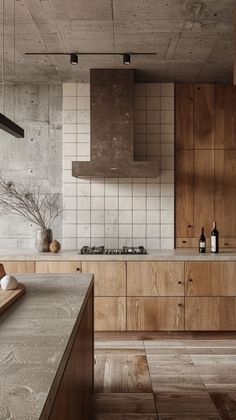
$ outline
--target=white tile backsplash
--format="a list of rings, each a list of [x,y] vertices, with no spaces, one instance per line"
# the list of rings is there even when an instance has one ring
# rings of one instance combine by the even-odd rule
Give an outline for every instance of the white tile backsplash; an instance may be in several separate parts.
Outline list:
[[[133,246],[143,245],[149,249],[170,249],[174,247],[174,85],[166,83],[140,83],[135,85],[135,140],[134,145],[135,157],[144,160],[156,160],[160,162],[161,172],[157,178],[119,178],[92,178],[76,179],[71,176],[71,161],[76,160],[90,160],[90,85],[81,83],[68,83],[63,85],[63,95],[64,145],[63,149],[64,217],[64,248],[80,248],[84,245],[114,247],[126,245]]]

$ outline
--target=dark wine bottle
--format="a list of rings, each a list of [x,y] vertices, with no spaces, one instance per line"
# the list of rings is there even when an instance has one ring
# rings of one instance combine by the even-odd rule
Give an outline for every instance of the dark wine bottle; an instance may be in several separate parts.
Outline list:
[[[216,222],[213,223],[213,228],[211,232],[211,253],[218,253],[219,251],[219,233],[216,227]]]
[[[201,234],[199,240],[199,253],[206,253],[206,240],[204,232],[204,227],[202,227],[201,230]]]

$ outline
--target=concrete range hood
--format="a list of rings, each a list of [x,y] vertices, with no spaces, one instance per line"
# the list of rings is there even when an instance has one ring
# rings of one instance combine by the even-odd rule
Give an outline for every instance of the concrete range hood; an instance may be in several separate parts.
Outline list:
[[[91,69],[90,74],[91,108],[91,161],[87,162],[82,162],[76,161],[72,162],[72,175],[76,177],[156,177],[159,172],[159,166],[158,162],[150,161],[134,161],[134,74],[133,70],[108,69]]]

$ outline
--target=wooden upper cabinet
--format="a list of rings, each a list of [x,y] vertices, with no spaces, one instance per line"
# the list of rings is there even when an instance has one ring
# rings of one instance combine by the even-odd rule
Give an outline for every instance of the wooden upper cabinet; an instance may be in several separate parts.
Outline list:
[[[184,262],[127,262],[127,296],[184,296]]]
[[[185,262],[185,278],[186,296],[236,296],[236,262],[208,262],[203,261],[199,262]]]
[[[193,84],[176,84],[175,89],[175,111],[176,119],[175,117],[176,125],[176,149],[193,149]]]
[[[212,228],[212,224],[215,219],[214,216],[214,150],[194,150],[194,192],[193,196],[194,216],[194,237],[198,238],[201,232],[201,227],[205,227],[205,235],[209,237]]]
[[[36,261],[35,265],[36,269],[36,273],[73,273],[80,272],[81,270],[81,262],[79,261]]]
[[[24,274],[25,273],[34,273],[35,271],[35,262],[33,261],[3,261],[2,263],[4,266],[5,270],[7,274],[20,273]]]
[[[82,272],[88,272],[94,274],[94,290],[95,296],[126,296],[126,263],[122,261],[116,262],[105,261],[101,262],[97,261],[83,261],[82,264]]]
[[[236,150],[216,150],[215,153],[215,219],[217,223],[219,230],[220,236],[225,238],[236,237]]]
[[[215,87],[215,149],[236,149],[236,87],[230,85],[216,84]]]
[[[195,84],[194,87],[194,129],[193,127],[194,135],[194,149],[214,149],[214,84]]]
[[[188,238],[193,236],[193,150],[176,150],[176,158],[175,162],[176,170],[176,174],[175,178],[176,182],[176,238]]]
[[[127,331],[141,331],[180,330],[184,330],[184,297],[127,297]]]

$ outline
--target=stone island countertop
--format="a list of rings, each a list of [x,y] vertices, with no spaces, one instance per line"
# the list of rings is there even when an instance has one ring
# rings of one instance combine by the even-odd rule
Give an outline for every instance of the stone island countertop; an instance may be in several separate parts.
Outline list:
[[[148,254],[144,255],[83,255],[79,254],[79,251],[74,250],[62,251],[56,254],[54,253],[42,253],[34,251],[20,250],[0,250],[0,262],[8,261],[12,260],[19,261],[23,260],[28,261],[90,261],[156,261],[169,261],[173,260],[182,261],[192,260],[201,261],[236,261],[236,250],[223,250],[217,254],[205,253],[207,254],[199,254],[198,250],[194,249],[177,249],[175,250],[148,250]]]
[[[89,274],[31,275],[17,275],[18,280],[26,285],[26,294],[22,297],[0,316],[0,420],[10,419],[15,420],[27,420],[46,419],[49,413],[71,349],[87,300],[93,285],[93,275]]]

